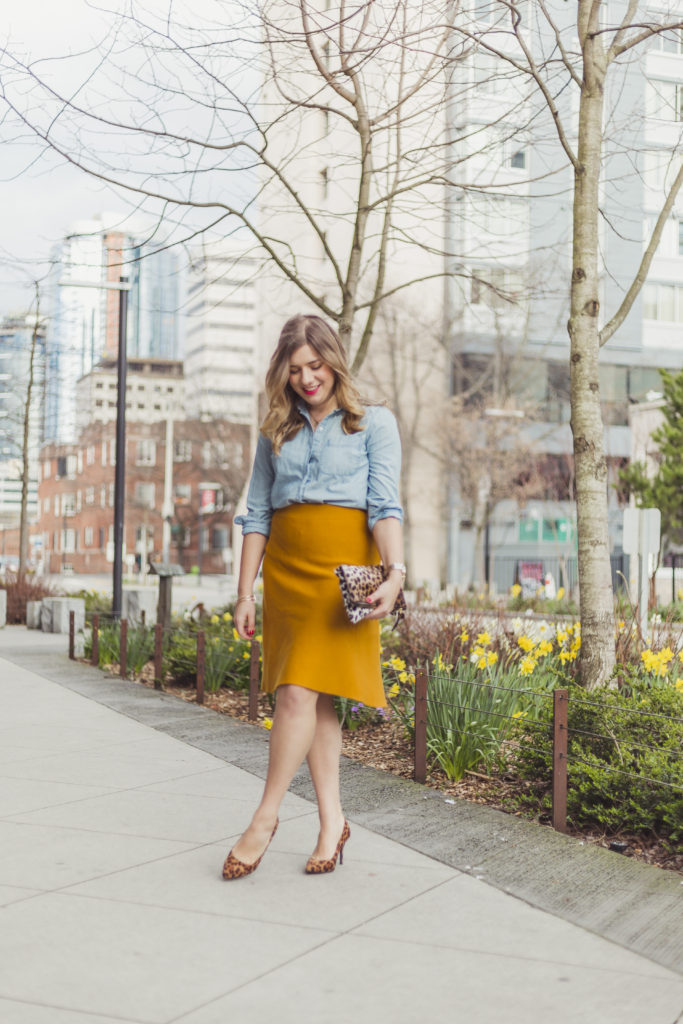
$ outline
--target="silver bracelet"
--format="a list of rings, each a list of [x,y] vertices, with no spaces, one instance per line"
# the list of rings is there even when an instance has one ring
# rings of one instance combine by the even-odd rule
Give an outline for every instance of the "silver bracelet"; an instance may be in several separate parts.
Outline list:
[[[255,597],[254,593],[249,595],[245,595],[238,597],[235,603],[236,608],[240,603],[245,602],[255,602]]]

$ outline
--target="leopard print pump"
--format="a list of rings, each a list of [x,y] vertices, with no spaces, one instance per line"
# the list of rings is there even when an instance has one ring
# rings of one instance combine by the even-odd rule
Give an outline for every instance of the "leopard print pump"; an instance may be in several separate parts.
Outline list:
[[[258,857],[256,861],[250,864],[241,861],[230,851],[223,865],[222,876],[224,880],[234,880],[248,875],[254,872],[259,865],[277,830],[279,823],[279,818],[276,822],[267,845],[262,854]]]
[[[343,862],[343,852],[344,846],[350,836],[350,827],[345,819],[343,830],[334,854],[332,858],[322,860],[314,857],[309,858],[305,868],[305,873],[310,874],[319,874],[330,873],[334,871],[336,866],[337,858],[339,858],[340,866]]]

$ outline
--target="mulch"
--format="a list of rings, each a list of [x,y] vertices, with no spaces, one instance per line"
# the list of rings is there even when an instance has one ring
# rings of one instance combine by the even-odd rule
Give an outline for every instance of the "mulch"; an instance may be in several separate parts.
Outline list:
[[[399,722],[389,719],[380,723],[367,723],[354,730],[344,729],[342,751],[344,755],[365,765],[405,778],[413,778],[413,746]],[[550,826],[549,815],[544,811],[535,815],[518,810],[517,801],[522,792],[531,790],[531,784],[512,775],[468,772],[462,780],[453,783],[441,770],[433,769],[427,776],[426,785],[451,798],[463,799],[535,821],[539,825]],[[622,845],[616,855],[624,855],[654,866],[683,874],[683,849],[673,850],[667,842],[656,837],[629,833],[607,834],[600,829],[568,827],[568,833],[586,843],[610,849],[610,844],[618,843]],[[243,721],[248,721],[248,692],[223,689],[205,694],[204,707]],[[163,691],[188,702],[196,702],[196,688],[164,682]],[[273,714],[270,695],[258,693],[258,724],[264,727]],[[154,686],[153,667],[150,663],[143,669],[137,681],[149,687]],[[108,670],[118,675],[119,665],[110,665]]]

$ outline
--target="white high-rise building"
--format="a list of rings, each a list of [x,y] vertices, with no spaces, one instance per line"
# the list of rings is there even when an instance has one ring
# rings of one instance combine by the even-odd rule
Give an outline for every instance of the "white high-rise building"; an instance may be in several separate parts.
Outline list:
[[[255,260],[243,258],[219,243],[207,244],[196,256],[190,268],[187,293],[187,313],[185,339],[185,402],[188,416],[202,418],[217,417],[235,422],[252,423],[255,419],[258,387],[255,376],[256,326],[255,280],[259,266]]]
[[[29,467],[28,516],[33,517],[37,511],[38,452],[43,408],[45,326],[38,324],[31,382],[31,350],[35,325],[34,317],[6,317],[0,324],[0,523],[19,523],[21,501],[21,478],[23,470],[24,419],[29,385],[31,383],[31,402],[28,425],[28,453]]]

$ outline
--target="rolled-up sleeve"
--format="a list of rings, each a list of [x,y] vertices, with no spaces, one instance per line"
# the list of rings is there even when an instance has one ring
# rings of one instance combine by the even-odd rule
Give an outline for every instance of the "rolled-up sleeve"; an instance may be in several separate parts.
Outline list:
[[[247,496],[247,513],[235,517],[234,523],[241,526],[243,535],[254,532],[269,536],[273,509],[271,496],[274,477],[274,470],[272,460],[272,446],[270,441],[260,434],[258,439],[250,483]]]
[[[367,433],[367,447],[369,466],[367,499],[368,513],[368,525],[371,530],[380,519],[393,517],[403,522],[403,511],[399,495],[399,482],[401,466],[401,443],[396,421],[390,410],[382,406],[376,406],[369,409]]]

